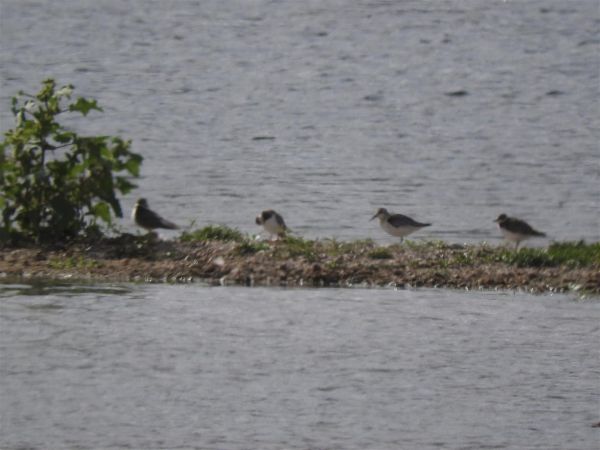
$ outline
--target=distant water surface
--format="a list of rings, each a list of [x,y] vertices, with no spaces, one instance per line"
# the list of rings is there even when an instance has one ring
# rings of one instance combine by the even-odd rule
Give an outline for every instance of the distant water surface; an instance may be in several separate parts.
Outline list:
[[[254,218],[261,209],[276,208],[295,232],[305,237],[373,238],[383,243],[395,242],[368,219],[382,206],[434,224],[413,237],[461,242],[501,242],[493,220],[501,212],[522,217],[550,236],[528,245],[545,245],[551,240],[600,240],[600,102],[600,16],[597,0],[304,1],[0,0],[0,130],[13,127],[9,98],[19,90],[35,92],[47,76],[76,86],[76,94],[97,98],[105,110],[82,119],[63,119],[80,133],[120,135],[133,140],[133,148],[145,157],[139,188],[122,200],[127,210],[143,195],[157,211],[183,226],[221,223],[255,234]],[[298,290],[119,285],[82,286],[0,285],[0,448],[207,449],[544,449],[597,449],[600,433],[590,425],[599,421],[599,302],[555,296],[428,290]],[[125,232],[135,230],[126,217],[119,224]]]
[[[500,241],[493,219],[502,212],[523,217],[554,240],[600,240],[599,206],[600,136],[599,123],[600,15],[597,0],[565,0],[330,1],[326,2],[222,1],[0,0],[0,118],[2,131],[12,126],[9,97],[21,89],[34,92],[46,76],[75,85],[78,94],[98,98],[105,112],[71,124],[81,132],[120,135],[133,140],[134,149],[145,156],[140,188],[122,201],[129,210],[138,196],[148,197],[151,206],[182,225],[228,224],[245,232],[258,232],[252,218],[262,209],[277,208],[296,232],[307,237],[374,238],[382,242],[393,242],[369,219],[380,205],[435,224],[415,237],[459,242]],[[122,220],[123,230],[133,230],[129,220]]]
[[[0,449],[264,449],[493,449],[596,450],[600,431],[590,425],[599,421],[600,337],[600,303],[596,300],[579,301],[569,297],[439,290],[389,290],[205,288],[201,286],[135,285],[65,286],[0,285]]]

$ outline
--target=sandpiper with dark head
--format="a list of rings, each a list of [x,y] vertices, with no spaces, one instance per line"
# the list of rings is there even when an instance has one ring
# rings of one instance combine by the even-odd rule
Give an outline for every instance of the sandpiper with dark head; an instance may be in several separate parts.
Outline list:
[[[500,214],[494,222],[498,223],[498,225],[505,239],[515,242],[515,249],[517,249],[521,241],[533,237],[546,237],[545,233],[536,230],[526,222],[517,218],[507,216],[506,214]]]
[[[255,221],[257,225],[262,225],[265,230],[271,235],[274,235],[278,237],[282,237],[288,229],[286,225],[282,216],[272,209],[261,211],[261,214],[256,217]]]
[[[429,223],[420,223],[407,216],[400,214],[391,214],[384,208],[379,208],[375,215],[370,219],[373,220],[378,217],[382,229],[391,235],[396,237],[400,237],[402,242],[404,237],[420,229],[432,225]]]
[[[155,212],[150,209],[145,198],[140,198],[136,203],[132,211],[132,218],[135,223],[142,228],[148,231],[151,231],[158,228],[169,229],[178,229],[179,227],[174,223],[163,218]]]

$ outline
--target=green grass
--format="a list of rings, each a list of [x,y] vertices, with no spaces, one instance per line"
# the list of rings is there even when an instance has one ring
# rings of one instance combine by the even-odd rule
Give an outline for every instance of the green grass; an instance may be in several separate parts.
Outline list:
[[[428,240],[424,241],[416,240],[410,240],[406,239],[401,243],[394,244],[393,247],[401,248],[404,247],[418,251],[435,250],[440,250],[448,247],[450,245],[444,241],[438,240]]]
[[[95,268],[99,265],[97,261],[81,256],[76,257],[72,256],[73,257],[58,258],[54,258],[50,259],[48,264],[51,268],[59,270],[65,270],[74,269],[83,270]]]
[[[554,267],[564,265],[575,268],[579,267],[600,266],[600,243],[588,244],[582,241],[577,242],[571,242],[553,243],[547,249],[541,248],[523,248],[517,251],[503,249],[496,255],[494,255],[496,260],[520,267]]]
[[[389,259],[393,258],[393,256],[392,252],[388,249],[384,247],[379,247],[372,250],[368,253],[368,256],[373,259]]]
[[[304,257],[311,261],[315,261],[317,254],[316,241],[287,235],[276,244],[274,249],[274,253],[277,257],[282,258]]]
[[[260,251],[265,251],[270,248],[269,244],[265,242],[257,241],[246,240],[237,245],[237,250],[238,254],[243,255],[251,255],[256,253]]]
[[[448,265],[467,266],[471,266],[475,264],[478,258],[475,256],[475,252],[471,251],[463,251],[452,255],[451,259],[448,261]]]
[[[348,242],[343,241],[339,241],[335,239],[327,239],[318,242],[319,251],[331,257],[336,257],[350,254],[359,255],[371,250],[375,247],[374,241],[370,239],[352,241]]]
[[[554,259],[562,263],[573,263],[585,266],[600,265],[600,243],[586,244],[582,241],[574,243],[573,242],[555,243],[550,245],[548,252]]]
[[[502,263],[518,267],[550,267],[565,266],[573,268],[596,266],[600,267],[600,243],[570,242],[553,243],[548,248],[522,248],[517,251],[505,247],[477,246],[465,246],[456,251],[456,246],[452,246],[441,241],[409,241],[389,247],[378,247],[373,240],[339,241],[335,239],[315,240],[289,235],[273,243],[254,241],[239,231],[225,226],[214,225],[183,233],[179,239],[184,242],[221,241],[238,243],[237,252],[241,255],[250,255],[262,251],[272,251],[273,256],[280,259],[303,257],[313,262],[320,258],[351,256],[353,257],[364,256],[374,259],[392,259],[396,251],[410,249],[442,267],[455,266],[470,266],[489,263]],[[68,263],[76,266],[82,263]]]
[[[211,225],[200,229],[188,232],[183,232],[179,239],[181,242],[193,242],[212,241],[239,242],[241,243],[246,241],[246,239],[242,233],[235,229],[220,225]]]

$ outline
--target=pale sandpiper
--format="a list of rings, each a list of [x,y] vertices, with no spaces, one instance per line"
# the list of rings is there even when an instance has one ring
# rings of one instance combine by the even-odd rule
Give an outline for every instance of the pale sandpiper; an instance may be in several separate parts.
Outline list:
[[[542,237],[546,236],[545,233],[538,231],[533,228],[526,222],[517,218],[509,217],[505,214],[500,214],[494,222],[498,223],[498,225],[505,239],[515,242],[515,249],[517,249],[521,241],[533,237]]]
[[[150,209],[145,198],[140,198],[136,203],[132,211],[132,220],[139,226],[147,231],[151,231],[158,228],[171,229],[178,229],[179,227],[174,223],[163,218],[155,212]]]
[[[391,214],[384,208],[379,208],[376,214],[370,219],[373,220],[378,217],[382,229],[391,235],[396,237],[400,237],[402,242],[404,237],[420,229],[432,225],[429,223],[420,223],[407,216],[400,214]]]

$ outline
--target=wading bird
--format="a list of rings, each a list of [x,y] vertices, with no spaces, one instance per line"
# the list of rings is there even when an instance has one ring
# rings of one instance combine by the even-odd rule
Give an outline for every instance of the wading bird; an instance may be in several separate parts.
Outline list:
[[[257,225],[262,225],[265,230],[271,235],[274,235],[280,237],[284,236],[288,228],[287,227],[282,216],[273,210],[266,210],[261,212],[261,214],[257,216],[255,221]]]
[[[140,198],[136,203],[132,211],[132,218],[135,223],[142,228],[148,231],[151,231],[158,228],[171,229],[178,229],[179,227],[174,223],[163,218],[155,212],[150,209],[145,198]]]
[[[546,236],[545,233],[538,231],[533,228],[526,222],[517,218],[509,217],[505,214],[500,214],[494,222],[498,223],[498,225],[505,239],[515,242],[515,249],[517,249],[521,241],[533,237],[542,237]]]
[[[396,237],[400,237],[402,242],[404,237],[420,229],[432,225],[429,223],[420,223],[407,216],[400,214],[391,214],[384,208],[379,208],[376,214],[370,219],[373,220],[378,217],[382,229],[391,235]]]

